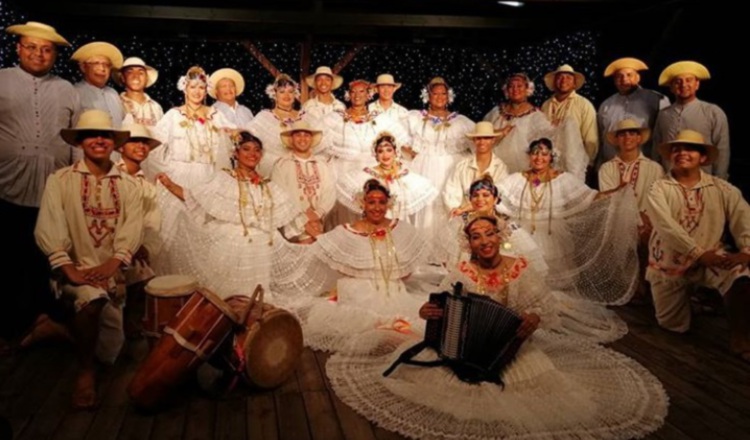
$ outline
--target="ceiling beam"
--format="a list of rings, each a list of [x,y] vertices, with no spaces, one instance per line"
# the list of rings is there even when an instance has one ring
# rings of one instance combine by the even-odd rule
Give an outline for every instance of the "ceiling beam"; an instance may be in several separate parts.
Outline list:
[[[526,28],[533,24],[530,20],[495,17],[436,15],[415,15],[372,13],[309,11],[278,11],[243,9],[133,5],[114,5],[108,4],[47,2],[40,10],[47,14],[54,14],[59,16],[102,17],[106,18],[133,19],[172,20],[187,22],[207,22],[267,25],[279,25],[310,28],[323,28],[331,26],[352,26],[404,28],[483,29],[503,29]]]

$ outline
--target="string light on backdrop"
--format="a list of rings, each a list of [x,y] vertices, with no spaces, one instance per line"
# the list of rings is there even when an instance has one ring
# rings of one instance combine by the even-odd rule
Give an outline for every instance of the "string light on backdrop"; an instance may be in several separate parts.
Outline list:
[[[419,95],[421,89],[433,77],[442,76],[456,92],[456,101],[451,107],[474,120],[479,120],[498,102],[501,79],[513,72],[525,72],[535,81],[537,93],[530,100],[539,106],[550,94],[543,85],[542,76],[562,64],[569,64],[586,75],[587,81],[580,93],[588,97],[596,96],[600,69],[597,60],[597,33],[582,31],[534,43],[490,49],[403,45],[379,45],[367,46],[361,49],[341,73],[348,80],[356,78],[374,79],[380,73],[392,73],[403,85],[394,98],[408,108],[423,108]],[[209,73],[222,67],[232,67],[244,75],[247,86],[239,100],[256,112],[272,104],[263,91],[273,79],[240,42],[210,42],[199,40],[173,41],[146,40],[135,34],[108,40],[119,48],[125,57],[138,56],[160,71],[159,81],[146,91],[166,108],[183,103],[183,96],[176,86],[177,79],[193,65],[199,65]],[[297,77],[300,63],[300,44],[287,42],[254,42],[260,51],[281,71]],[[95,35],[87,34],[70,35],[63,33],[74,47],[60,50],[54,73],[73,82],[79,81],[81,76],[77,65],[68,61],[74,49],[99,38]],[[311,56],[313,69],[320,65],[334,66],[352,46],[343,44],[314,44]],[[13,66],[16,61],[14,36],[3,33],[0,37],[2,67]],[[6,3],[0,2],[0,27],[34,19],[9,8]],[[345,86],[335,92],[339,99],[343,98]],[[49,23],[57,27],[61,23]]]

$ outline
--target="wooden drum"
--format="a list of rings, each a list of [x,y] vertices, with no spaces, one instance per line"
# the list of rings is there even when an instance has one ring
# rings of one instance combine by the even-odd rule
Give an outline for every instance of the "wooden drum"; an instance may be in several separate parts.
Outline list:
[[[181,275],[168,275],[152,278],[144,288],[147,294],[143,322],[143,335],[152,338],[159,338],[165,326],[180,310],[199,286],[198,282],[192,277]]]
[[[242,297],[231,297],[227,302],[248,302],[249,311],[246,317],[244,326],[235,334],[233,350],[229,358],[230,368],[240,372],[248,383],[259,388],[273,388],[283,383],[293,374],[303,350],[303,336],[299,321],[288,311],[263,303],[263,289],[259,285],[252,298]]]
[[[186,304],[169,322],[164,329],[164,334],[157,342],[150,354],[141,365],[128,388],[128,393],[135,404],[145,409],[155,409],[167,402],[175,389],[186,381],[204,361],[209,359],[240,322],[235,313],[215,294],[204,288],[199,288],[190,297]]]

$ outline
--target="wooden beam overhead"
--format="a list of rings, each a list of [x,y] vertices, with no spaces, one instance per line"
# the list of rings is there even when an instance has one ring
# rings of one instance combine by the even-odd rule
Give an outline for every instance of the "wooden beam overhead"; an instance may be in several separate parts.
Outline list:
[[[415,15],[378,13],[330,12],[315,9],[310,11],[295,11],[211,8],[193,7],[97,4],[91,3],[51,3],[45,4],[43,12],[62,16],[97,17],[125,19],[143,19],[209,22],[291,26],[297,28],[322,28],[334,26],[344,26],[396,28],[497,29],[525,28],[532,24],[530,20],[497,17],[438,15]]]

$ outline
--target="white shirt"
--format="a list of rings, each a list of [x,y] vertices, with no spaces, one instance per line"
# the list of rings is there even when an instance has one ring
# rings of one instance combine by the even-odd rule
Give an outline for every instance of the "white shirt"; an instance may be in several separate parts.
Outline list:
[[[597,115],[601,146],[599,153],[599,162],[604,163],[617,155],[617,147],[609,143],[606,136],[607,133],[614,130],[619,122],[626,119],[632,119],[653,130],[658,112],[670,105],[669,99],[660,93],[639,86],[631,93],[624,95],[617,93],[604,100],[599,108]],[[648,142],[643,148],[647,155],[651,157],[652,143]]]
[[[101,110],[107,112],[112,119],[113,128],[118,129],[120,128],[125,117],[125,109],[118,93],[112,88],[107,86],[100,88],[90,84],[84,80],[75,84],[74,86],[79,95],[81,108],[82,110],[95,109]]]
[[[459,161],[447,181],[443,193],[443,200],[448,210],[455,209],[469,202],[469,190],[472,183],[476,180],[480,178],[486,173],[491,176],[496,186],[509,175],[507,167],[502,160],[493,154],[488,168],[482,173],[479,172],[479,168],[477,164],[476,156],[468,157]]]
[[[333,207],[336,201],[335,180],[328,163],[319,157],[313,156],[308,159],[300,158],[292,154],[288,154],[277,161],[274,166],[271,176],[272,181],[285,190],[287,194],[300,212],[305,212],[311,207],[322,220]]]
[[[74,125],[80,108],[78,94],[69,82],[50,74],[40,77],[33,76],[19,67],[14,67],[0,70],[0,199],[22,206],[33,207],[39,206],[47,177],[57,170],[71,164],[76,154],[73,147],[67,144],[60,136],[60,130]]]
[[[247,107],[236,102],[233,107],[223,102],[217,101],[211,106],[223,114],[226,119],[238,127],[243,128],[252,120],[254,116],[251,110]]]
[[[304,103],[301,108],[306,114],[314,126],[319,125],[325,116],[337,111],[342,112],[346,110],[345,104],[334,97],[332,103],[326,104],[321,102],[316,98],[311,98]]]
[[[126,113],[123,121],[123,125],[130,125],[135,123],[143,125],[147,127],[154,127],[163,116],[164,112],[160,104],[152,99],[149,95],[144,94],[146,99],[142,104],[126,96],[125,91],[119,95]]]
[[[625,181],[629,183],[628,187],[633,193],[637,200],[638,208],[642,213],[646,208],[648,194],[652,184],[664,176],[664,170],[660,164],[647,158],[641,153],[637,159],[629,163],[624,161],[618,156],[608,161],[601,166],[598,173],[599,179],[599,190],[605,191],[619,187],[621,181]]]
[[[700,132],[707,143],[715,146],[719,151],[719,155],[715,162],[709,166],[704,168],[705,171],[724,179],[728,179],[728,170],[730,158],[730,143],[728,121],[725,113],[717,105],[696,99],[685,105],[674,104],[659,112],[653,134],[654,146],[674,139],[680,130],[689,129]],[[654,159],[659,160],[656,150]]]
[[[406,108],[395,102],[392,102],[388,109],[383,108],[379,100],[368,104],[368,111],[377,113],[378,114],[385,114],[393,118],[403,121],[407,118],[408,114],[408,110]]]
[[[136,181],[113,165],[108,174],[98,179],[90,172],[84,161],[80,160],[73,165],[59,170],[50,176],[45,189],[35,230],[36,241],[40,248],[48,257],[53,270],[68,264],[84,268],[95,267],[114,257],[129,265],[133,254],[137,251],[142,242],[143,212],[142,189]]]
[[[557,125],[564,119],[569,117],[573,119],[579,129],[581,137],[583,141],[584,147],[589,158],[589,164],[593,164],[598,152],[599,144],[597,125],[596,111],[592,103],[587,99],[573,91],[564,101],[558,101],[554,95],[542,104],[541,108],[553,124]]]

